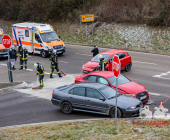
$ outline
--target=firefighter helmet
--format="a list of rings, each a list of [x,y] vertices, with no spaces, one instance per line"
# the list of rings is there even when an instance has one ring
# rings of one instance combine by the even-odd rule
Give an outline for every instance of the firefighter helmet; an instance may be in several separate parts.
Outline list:
[[[55,50],[53,50],[54,55],[57,51]]]
[[[37,68],[38,64],[39,63],[34,63],[34,68]]]
[[[103,56],[101,55],[99,55],[99,59],[103,59]]]

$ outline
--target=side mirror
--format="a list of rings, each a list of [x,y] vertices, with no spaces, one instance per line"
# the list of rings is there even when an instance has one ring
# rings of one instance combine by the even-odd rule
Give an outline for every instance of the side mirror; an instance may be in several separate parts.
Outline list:
[[[99,100],[105,101],[104,97],[100,97]]]

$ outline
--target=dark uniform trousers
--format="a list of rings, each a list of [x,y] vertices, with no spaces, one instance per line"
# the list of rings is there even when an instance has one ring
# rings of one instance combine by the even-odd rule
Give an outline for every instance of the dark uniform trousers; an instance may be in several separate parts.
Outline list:
[[[51,62],[51,66],[50,67],[51,69],[50,74],[50,78],[52,78],[52,75],[54,71],[55,68],[58,74],[60,78],[61,76],[62,78],[60,71],[58,67],[58,59],[57,55],[52,54],[50,58]]]
[[[43,80],[45,72],[43,66],[39,64],[38,63],[37,71],[37,75],[39,75],[40,88],[41,87],[43,87]]]

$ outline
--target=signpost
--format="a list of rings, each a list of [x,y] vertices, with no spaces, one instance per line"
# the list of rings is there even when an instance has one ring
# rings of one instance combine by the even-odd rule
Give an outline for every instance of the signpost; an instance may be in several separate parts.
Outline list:
[[[119,58],[119,56],[117,55],[115,55],[112,62],[112,69],[114,73],[114,75],[116,78],[116,100],[115,113],[115,129],[117,129],[117,91],[118,77],[120,73],[121,65]]]
[[[87,14],[85,15],[81,15],[80,20],[81,25],[82,24],[86,24],[86,38],[87,36],[87,23],[92,23],[92,35],[93,33],[93,26],[94,18],[94,14]]]
[[[7,47],[8,49],[8,69],[9,79],[10,83],[13,82],[12,73],[11,68],[11,64],[9,60],[9,49],[11,45],[11,39],[9,35],[4,35],[2,38],[2,43],[6,49]]]

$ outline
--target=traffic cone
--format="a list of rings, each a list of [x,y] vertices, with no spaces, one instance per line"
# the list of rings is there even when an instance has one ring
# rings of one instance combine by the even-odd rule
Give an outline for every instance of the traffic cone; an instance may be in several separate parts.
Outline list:
[[[163,107],[163,103],[161,102],[160,101],[160,106],[158,107]]]

